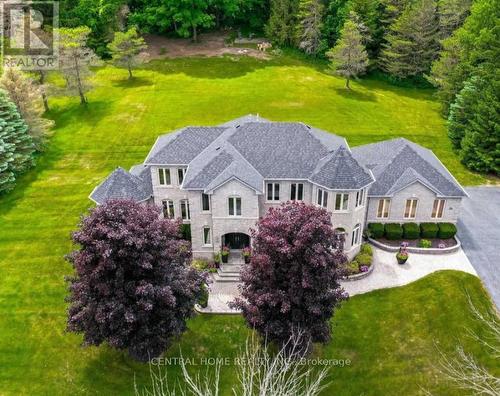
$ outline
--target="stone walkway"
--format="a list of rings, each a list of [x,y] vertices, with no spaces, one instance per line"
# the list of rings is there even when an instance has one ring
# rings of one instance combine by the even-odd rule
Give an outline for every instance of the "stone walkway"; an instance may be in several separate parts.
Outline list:
[[[394,253],[386,252],[374,247],[374,270],[368,277],[355,281],[342,281],[341,284],[350,296],[360,294],[379,289],[401,286],[408,284],[439,270],[455,270],[462,271],[478,276],[462,249],[454,253],[443,255],[434,255],[412,254],[406,264],[398,266]],[[239,294],[236,282],[215,282],[210,285],[210,294],[207,308],[198,310],[204,313],[219,313],[238,314],[238,311],[230,309],[227,304]]]

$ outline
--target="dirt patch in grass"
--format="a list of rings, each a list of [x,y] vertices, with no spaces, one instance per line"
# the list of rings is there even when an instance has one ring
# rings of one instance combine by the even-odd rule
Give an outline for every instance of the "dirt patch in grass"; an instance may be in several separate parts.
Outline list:
[[[145,35],[144,37],[148,46],[147,54],[149,59],[155,59],[174,58],[196,56],[206,56],[210,57],[215,56],[229,55],[250,56],[260,59],[269,59],[272,57],[267,53],[259,51],[252,45],[247,44],[235,45],[227,44],[228,34],[221,32],[212,32],[199,35],[199,41],[195,44],[191,39],[175,38],[170,38],[157,35]]]

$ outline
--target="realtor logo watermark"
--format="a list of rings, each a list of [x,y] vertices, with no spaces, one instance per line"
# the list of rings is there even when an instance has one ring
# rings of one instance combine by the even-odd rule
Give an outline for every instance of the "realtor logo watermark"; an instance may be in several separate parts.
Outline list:
[[[1,34],[1,54],[3,66],[17,67],[23,70],[50,70],[58,68],[59,44],[57,30],[59,26],[59,5],[57,1],[44,1],[0,0]]]

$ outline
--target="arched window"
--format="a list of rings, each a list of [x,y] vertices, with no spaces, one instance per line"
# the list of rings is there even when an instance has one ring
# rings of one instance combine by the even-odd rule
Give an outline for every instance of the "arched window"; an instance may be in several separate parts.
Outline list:
[[[354,228],[352,232],[352,235],[351,246],[355,246],[359,244],[360,242],[361,233],[361,229],[360,224],[357,224]]]

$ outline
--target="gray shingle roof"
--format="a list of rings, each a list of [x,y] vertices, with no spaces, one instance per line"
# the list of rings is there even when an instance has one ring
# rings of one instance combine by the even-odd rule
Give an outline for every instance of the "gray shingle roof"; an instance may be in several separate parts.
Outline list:
[[[188,127],[176,132],[172,137],[165,135],[158,139],[145,161],[145,164],[164,164],[187,165],[201,152],[228,128],[222,127]]]
[[[390,196],[405,187],[418,181],[435,191],[439,196],[448,197],[461,197],[466,195],[463,189],[448,171],[431,151],[405,139],[400,138],[353,148],[353,156],[361,163],[373,171],[376,181],[370,189],[369,196]]]
[[[151,197],[151,189],[143,179],[128,172],[119,166],[98,186],[94,190],[89,197],[98,204],[102,204],[111,199],[130,199],[136,201],[143,201]]]
[[[119,167],[90,195],[98,204],[112,198],[127,198],[141,201],[149,198],[152,194],[151,176],[149,166],[153,164],[168,165],[189,165],[182,186],[186,189],[199,189],[208,192],[234,178],[261,193],[264,179],[300,179],[307,180],[330,189],[358,189],[371,185],[369,196],[389,196],[415,182],[424,184],[441,196],[463,196],[467,194],[431,151],[405,139],[396,139],[354,148],[351,153],[344,138],[300,123],[284,122],[272,122],[252,115],[238,118],[216,127],[188,127],[159,137],[143,165],[135,165],[129,173]]]
[[[308,127],[300,123],[286,123],[280,122],[252,123],[243,124],[232,134],[228,140],[242,155],[263,177],[268,179],[277,178],[288,178],[307,179],[315,168],[319,160],[328,154],[328,149],[311,131]]]
[[[350,152],[342,146],[322,160],[321,160],[310,178],[311,181],[324,187],[331,189],[360,189],[375,181],[372,175],[367,171],[355,160]]]

